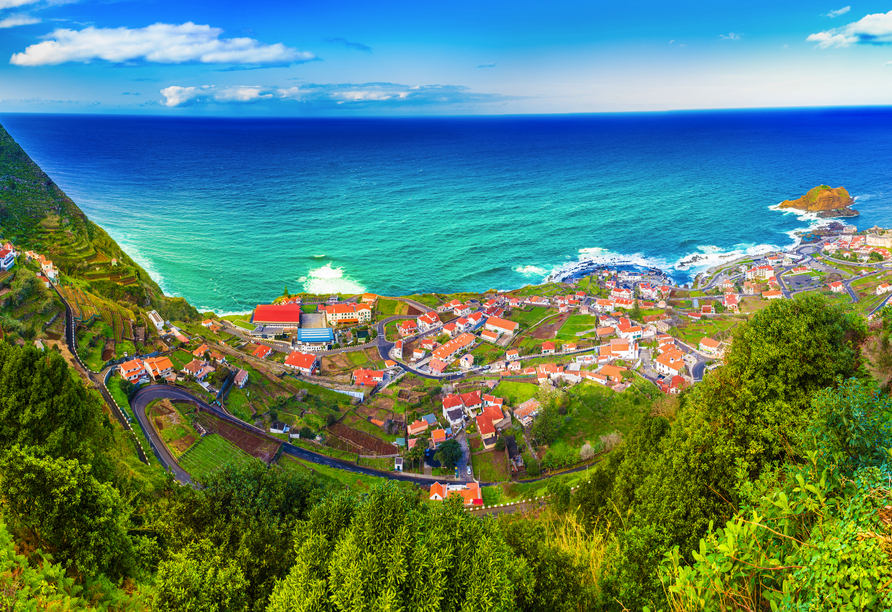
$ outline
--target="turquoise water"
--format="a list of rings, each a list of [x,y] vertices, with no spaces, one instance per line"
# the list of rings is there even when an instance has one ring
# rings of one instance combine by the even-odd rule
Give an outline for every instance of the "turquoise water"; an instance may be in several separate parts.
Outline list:
[[[858,200],[857,226],[892,225],[892,113],[886,108],[492,118],[356,119],[227,119],[7,114],[0,121],[32,157],[89,216],[108,231],[172,295],[182,295],[201,310],[242,311],[280,295],[284,289],[319,293],[371,291],[383,294],[503,289],[541,281],[549,272],[585,259],[659,266],[680,281],[732,254],[763,251],[793,245],[793,233],[814,223],[808,216],[770,210],[773,205],[822,183],[845,186]]]

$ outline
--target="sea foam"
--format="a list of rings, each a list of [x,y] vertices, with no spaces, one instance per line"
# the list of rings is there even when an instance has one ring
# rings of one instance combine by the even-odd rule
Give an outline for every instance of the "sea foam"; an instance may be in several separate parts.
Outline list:
[[[318,295],[333,294],[354,294],[363,293],[367,290],[362,284],[344,275],[343,267],[334,267],[330,261],[323,266],[310,270],[306,276],[299,277],[298,281],[302,283],[305,292]]]

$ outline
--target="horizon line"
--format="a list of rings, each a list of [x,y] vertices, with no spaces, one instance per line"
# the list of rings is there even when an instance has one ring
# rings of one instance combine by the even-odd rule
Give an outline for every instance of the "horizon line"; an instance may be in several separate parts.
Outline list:
[[[232,115],[165,113],[152,112],[136,114],[123,109],[119,112],[112,110],[108,112],[29,111],[0,110],[0,115],[9,114],[87,116],[117,116],[121,117],[195,119],[277,119],[301,119],[305,120],[322,119],[454,119],[541,117],[575,117],[617,115],[656,115],[692,113],[795,111],[882,109],[892,109],[892,103],[878,104],[846,105],[731,107],[688,108],[657,110],[632,110],[540,113],[508,113],[446,114],[368,114],[274,115]]]

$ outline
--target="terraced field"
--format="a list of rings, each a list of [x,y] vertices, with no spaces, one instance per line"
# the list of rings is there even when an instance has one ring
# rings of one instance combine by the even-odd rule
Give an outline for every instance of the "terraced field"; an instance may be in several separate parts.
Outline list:
[[[218,434],[208,434],[186,451],[179,461],[180,466],[190,474],[192,478],[200,482],[205,482],[208,477],[227,466],[241,466],[248,465],[258,460],[245,453],[232,443]]]
[[[394,454],[396,451],[394,446],[381,439],[350,427],[341,423],[334,423],[328,428],[331,433],[342,439],[347,441],[356,446],[367,451],[365,454],[372,454],[385,455]]]

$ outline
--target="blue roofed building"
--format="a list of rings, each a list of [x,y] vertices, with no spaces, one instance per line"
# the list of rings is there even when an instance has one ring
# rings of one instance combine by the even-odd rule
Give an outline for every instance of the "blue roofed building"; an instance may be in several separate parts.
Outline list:
[[[325,350],[328,346],[334,342],[334,333],[332,329],[328,328],[300,328],[297,332],[297,343],[301,344],[305,350],[312,351],[316,351]]]

